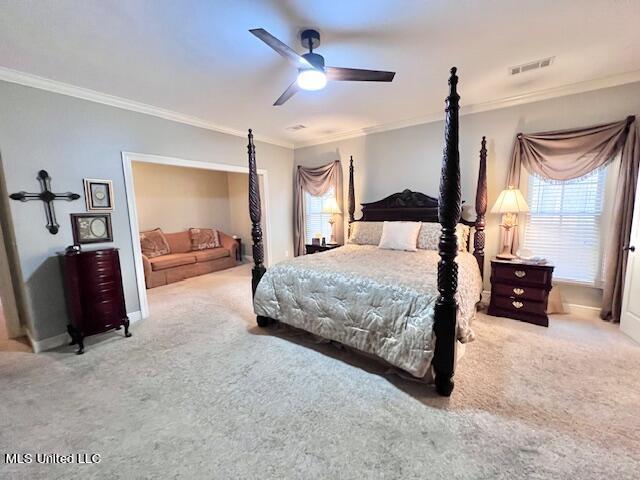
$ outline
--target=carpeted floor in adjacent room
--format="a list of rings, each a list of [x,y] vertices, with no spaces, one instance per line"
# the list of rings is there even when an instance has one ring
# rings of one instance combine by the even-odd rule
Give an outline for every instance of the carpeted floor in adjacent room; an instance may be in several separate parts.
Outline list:
[[[151,317],[133,327],[133,337],[124,340],[118,332],[90,338],[85,356],[75,356],[71,346],[38,355],[25,352],[0,352],[0,453],[100,453],[102,462],[92,465],[7,465],[0,460],[0,478],[124,478],[250,478],[298,479],[303,478],[502,479],[633,479],[640,473],[640,347],[619,333],[617,327],[600,321],[560,316],[552,317],[550,329],[480,314],[475,324],[477,340],[468,347],[456,375],[456,388],[451,399],[437,398],[432,388],[384,374],[386,368],[286,328],[258,330],[251,311],[249,269],[245,266],[150,290]]]

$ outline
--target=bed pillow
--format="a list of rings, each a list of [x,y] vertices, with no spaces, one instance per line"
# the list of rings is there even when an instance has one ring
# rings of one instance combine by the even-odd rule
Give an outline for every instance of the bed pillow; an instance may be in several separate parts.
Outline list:
[[[191,240],[191,250],[195,251],[221,247],[218,231],[213,229],[203,228],[190,228],[189,232]]]
[[[441,232],[441,225],[438,223],[430,223],[423,223],[418,236],[417,245],[418,249],[433,250],[437,250]],[[466,251],[470,233],[470,227],[459,223],[456,227],[456,234],[458,238],[458,251]]]
[[[140,241],[142,253],[144,255],[148,258],[152,258],[163,255],[166,255],[170,253],[170,247],[160,227],[153,230],[140,232]]]
[[[378,245],[382,234],[383,222],[363,222],[359,221],[351,223],[350,228],[350,233],[348,243],[362,245]]]
[[[421,222],[401,222],[397,221],[391,222],[385,221],[383,224],[382,234],[378,248],[383,249],[413,251],[417,251],[417,242],[418,236],[421,226]]]
[[[470,230],[471,230],[470,226],[459,223],[456,227],[456,234],[458,238],[458,251],[468,251],[468,247],[470,234]]]

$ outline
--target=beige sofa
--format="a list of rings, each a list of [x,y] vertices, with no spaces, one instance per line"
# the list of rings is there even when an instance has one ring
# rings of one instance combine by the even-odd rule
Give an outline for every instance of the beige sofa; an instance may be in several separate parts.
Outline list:
[[[218,231],[221,247],[195,251],[191,249],[191,239],[188,231],[173,233],[163,233],[170,248],[170,254],[162,255],[151,258],[143,255],[143,261],[146,285],[148,289],[176,282],[192,277],[232,267],[237,264],[236,259],[237,242],[230,236]]]

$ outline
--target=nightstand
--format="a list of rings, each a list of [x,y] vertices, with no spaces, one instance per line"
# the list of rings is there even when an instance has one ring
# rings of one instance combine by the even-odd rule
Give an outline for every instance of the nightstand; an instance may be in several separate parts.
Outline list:
[[[336,244],[316,245],[310,244],[306,244],[305,246],[306,254],[311,254],[319,252],[321,252],[333,249],[342,246],[338,244]]]
[[[492,259],[491,264],[491,296],[488,315],[507,317],[548,327],[548,317],[546,313],[549,293],[552,286],[553,265],[547,264],[540,265],[517,260],[511,261]]]

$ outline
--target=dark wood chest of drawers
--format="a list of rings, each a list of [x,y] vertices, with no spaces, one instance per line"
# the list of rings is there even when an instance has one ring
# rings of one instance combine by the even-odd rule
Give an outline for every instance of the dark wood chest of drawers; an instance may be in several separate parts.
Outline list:
[[[488,311],[489,315],[508,317],[548,327],[548,317],[546,313],[549,293],[552,286],[553,265],[539,265],[493,259],[491,263],[491,283],[492,287],[490,304]]]
[[[114,329],[119,329],[124,326],[125,337],[129,337],[129,320],[127,316],[122,283],[118,249],[114,248],[77,252],[67,252],[59,256],[63,273],[68,312],[70,320],[68,331],[72,339],[71,344],[77,344],[79,350],[75,353],[81,354],[84,350],[84,337]]]

